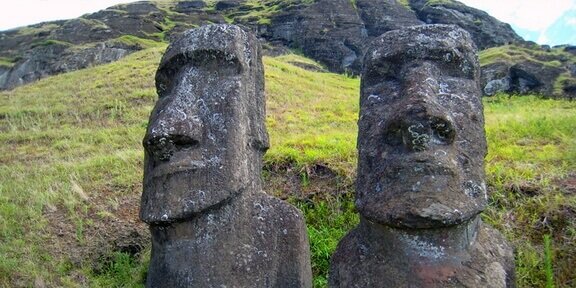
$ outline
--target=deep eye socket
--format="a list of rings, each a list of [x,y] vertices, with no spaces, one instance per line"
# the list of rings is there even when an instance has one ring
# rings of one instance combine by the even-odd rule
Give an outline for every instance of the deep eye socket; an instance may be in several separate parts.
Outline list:
[[[160,98],[164,97],[170,90],[173,85],[173,81],[175,73],[176,72],[172,69],[159,69],[156,74],[156,78],[155,80],[157,93],[159,97]]]
[[[371,64],[371,66],[362,76],[363,87],[370,87],[378,85],[382,83],[391,83],[399,81],[398,77],[398,73],[397,69],[399,66],[389,61],[385,60],[381,60],[375,64]]]

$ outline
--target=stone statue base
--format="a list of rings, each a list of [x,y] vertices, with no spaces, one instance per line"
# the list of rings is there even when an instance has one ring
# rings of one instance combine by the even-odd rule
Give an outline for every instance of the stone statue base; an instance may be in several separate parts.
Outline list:
[[[513,250],[498,231],[484,224],[478,216],[467,223],[443,228],[429,229],[398,229],[373,223],[363,218],[360,225],[343,238],[331,260],[331,268],[329,278],[329,287],[482,287],[514,287],[514,261]]]

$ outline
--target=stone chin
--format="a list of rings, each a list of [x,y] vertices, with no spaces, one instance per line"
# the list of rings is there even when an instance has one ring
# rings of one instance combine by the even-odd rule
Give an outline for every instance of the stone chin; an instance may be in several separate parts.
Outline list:
[[[222,174],[216,175],[212,169],[192,167],[184,167],[180,166],[172,169],[168,169],[161,167],[145,171],[145,179],[141,201],[140,218],[145,222],[151,224],[167,224],[181,221],[195,217],[196,215],[224,204],[247,189],[245,184],[238,181],[229,180],[233,178]]]
[[[486,196],[486,188],[481,176],[468,175],[464,178],[462,168],[447,161],[431,161],[416,163],[409,165],[390,165],[379,173],[371,175],[365,178],[360,175],[356,200],[357,209],[363,217],[375,223],[401,228],[433,228],[450,226],[460,224],[469,220],[480,213],[485,207],[487,201]]]

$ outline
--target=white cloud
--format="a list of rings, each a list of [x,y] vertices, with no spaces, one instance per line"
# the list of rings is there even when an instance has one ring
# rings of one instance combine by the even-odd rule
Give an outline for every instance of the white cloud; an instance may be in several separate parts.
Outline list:
[[[550,43],[549,39],[546,32],[541,32],[537,40],[535,41],[538,43]]]
[[[576,0],[459,0],[467,5],[483,10],[501,21],[513,24],[521,28],[533,31],[544,31],[549,27],[568,10],[572,9],[576,9]]]
[[[576,17],[574,18],[570,18],[566,20],[566,24],[570,25],[571,26],[576,26]]]
[[[2,5],[2,9],[0,9],[0,30],[4,30],[8,29],[37,23],[47,21],[75,18],[87,13],[95,12],[120,3],[133,2],[135,0],[43,0],[16,0],[14,1],[5,1]]]

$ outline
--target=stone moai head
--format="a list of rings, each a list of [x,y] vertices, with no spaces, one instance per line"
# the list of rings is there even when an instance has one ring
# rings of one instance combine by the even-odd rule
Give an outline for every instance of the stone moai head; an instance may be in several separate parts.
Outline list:
[[[455,26],[447,25],[423,25],[385,33],[374,41],[366,53],[362,73],[358,146],[359,155],[356,203],[360,213],[368,220],[393,227],[426,228],[449,226],[467,221],[484,209],[487,199],[483,162],[487,149],[484,130],[483,110],[479,85],[480,72],[474,44],[469,33]]]
[[[210,25],[188,31],[169,46],[162,59],[156,74],[156,85],[159,98],[151,114],[146,134],[143,141],[145,153],[144,183],[140,214],[141,219],[148,223],[166,223],[184,220],[223,202],[246,190],[259,189],[262,157],[269,146],[268,136],[264,124],[265,113],[264,78],[259,45],[255,37],[236,26],[228,25]]]

